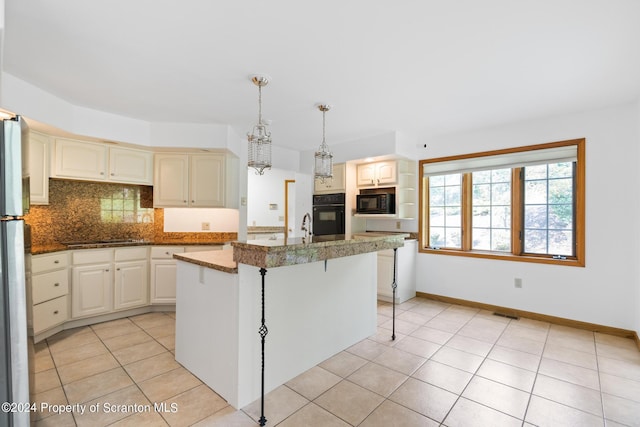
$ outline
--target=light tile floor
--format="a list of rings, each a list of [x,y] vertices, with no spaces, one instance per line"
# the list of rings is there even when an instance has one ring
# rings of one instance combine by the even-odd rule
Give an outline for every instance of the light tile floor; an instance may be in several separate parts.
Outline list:
[[[632,340],[525,319],[515,320],[496,316],[485,311],[416,298],[397,306],[396,341],[390,341],[391,305],[381,302],[378,307],[378,333],[337,354],[269,393],[264,401],[268,426],[296,427],[305,426],[492,426],[640,426],[640,352]],[[57,414],[54,410],[35,413],[38,426],[256,426],[261,402],[255,402],[237,411],[174,360],[175,313],[150,313],[59,333],[36,346],[36,404],[62,405],[85,404],[87,409]],[[163,405],[164,411],[142,411],[155,404]]]

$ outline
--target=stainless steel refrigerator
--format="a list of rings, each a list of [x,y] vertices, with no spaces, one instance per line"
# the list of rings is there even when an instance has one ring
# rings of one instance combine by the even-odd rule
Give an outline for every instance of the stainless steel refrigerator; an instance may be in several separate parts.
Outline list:
[[[27,333],[26,294],[26,278],[25,267],[29,257],[25,253],[25,223],[22,216],[28,211],[29,203],[28,149],[28,129],[22,117],[1,120],[0,139],[0,402],[3,406],[0,412],[0,426],[28,426],[30,422],[29,409],[29,346]]]

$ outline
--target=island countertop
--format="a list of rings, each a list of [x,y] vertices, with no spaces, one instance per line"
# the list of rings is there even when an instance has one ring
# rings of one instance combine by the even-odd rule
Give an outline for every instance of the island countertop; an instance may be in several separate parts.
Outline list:
[[[395,248],[404,246],[404,240],[407,234],[380,235],[342,235],[313,236],[309,239],[297,238],[266,240],[235,241],[231,243],[233,250],[233,258],[235,262],[263,268],[272,268],[314,262]]]
[[[218,250],[198,252],[180,253],[176,253],[172,256],[176,259],[232,274],[238,274],[237,264],[233,259],[233,249],[224,249],[222,250]]]

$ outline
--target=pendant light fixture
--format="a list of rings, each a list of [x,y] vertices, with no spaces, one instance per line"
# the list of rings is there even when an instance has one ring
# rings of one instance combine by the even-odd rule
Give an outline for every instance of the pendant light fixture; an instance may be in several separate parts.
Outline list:
[[[315,152],[315,160],[314,175],[315,179],[320,179],[324,183],[326,179],[331,179],[333,176],[332,170],[333,164],[333,154],[330,152],[326,143],[325,134],[325,113],[330,110],[332,106],[325,104],[319,104],[318,109],[322,112],[323,118],[323,133],[322,142],[317,152]]]
[[[271,160],[271,134],[266,127],[269,126],[262,121],[262,87],[266,86],[270,80],[269,76],[261,75],[255,75],[251,77],[252,82],[258,87],[259,93],[258,102],[259,106],[258,113],[258,123],[253,126],[252,132],[247,133],[248,143],[248,167],[252,167],[256,170],[256,174],[263,175],[265,169],[270,169],[272,165]]]

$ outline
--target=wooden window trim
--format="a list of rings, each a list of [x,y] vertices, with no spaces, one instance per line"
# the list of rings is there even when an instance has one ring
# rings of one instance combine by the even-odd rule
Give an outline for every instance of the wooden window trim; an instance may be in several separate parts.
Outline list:
[[[582,267],[586,266],[585,259],[585,212],[586,208],[585,199],[585,138],[577,139],[505,149],[423,160],[419,161],[419,213],[418,222],[419,252],[423,253],[524,262]],[[564,259],[554,259],[546,255],[522,254],[522,241],[520,237],[523,212],[522,191],[513,191],[514,187],[520,189],[522,185],[522,180],[519,172],[520,168],[514,168],[512,172],[512,232],[511,252],[507,253],[500,252],[471,250],[472,241],[471,230],[471,222],[472,216],[470,179],[465,177],[470,174],[463,174],[462,191],[463,202],[462,211],[462,249],[433,249],[425,246],[429,243],[428,224],[429,202],[427,187],[427,178],[422,175],[425,164],[430,163],[510,153],[565,146],[577,145],[577,163],[575,173],[575,185],[576,189],[574,198],[576,207],[574,228],[575,256]]]

